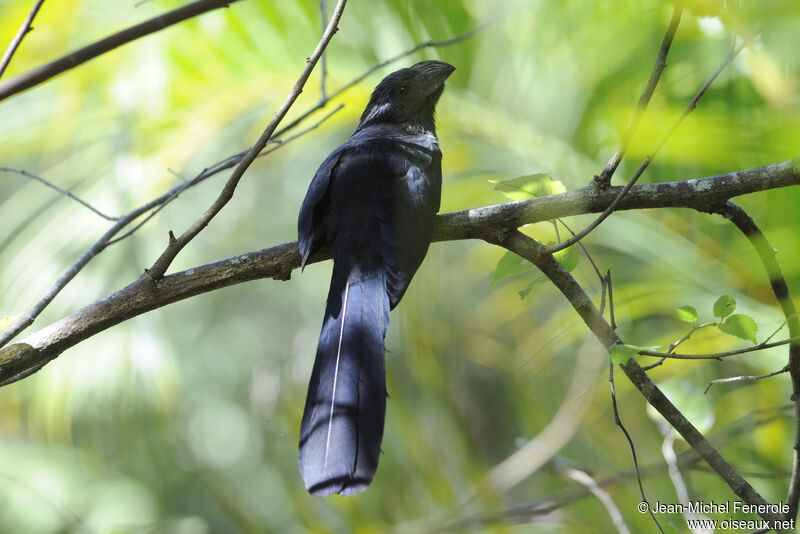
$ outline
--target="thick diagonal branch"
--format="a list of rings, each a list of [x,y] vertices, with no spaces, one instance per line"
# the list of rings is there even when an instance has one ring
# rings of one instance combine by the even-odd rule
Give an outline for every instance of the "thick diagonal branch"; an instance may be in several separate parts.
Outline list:
[[[632,357],[620,367],[645,398],[715,471],[744,502],[759,505],[766,505],[767,501],[733,468],[663,393]],[[498,237],[496,244],[514,252],[537,266],[562,293],[600,342],[608,349],[613,345],[622,342],[604,319],[585,292],[565,268],[547,251],[546,247],[518,231],[514,231],[507,235]],[[778,514],[766,512],[761,516],[770,521],[784,519]]]
[[[731,221],[752,244],[764,267],[774,294],[783,313],[791,336],[800,336],[800,320],[789,290],[788,284],[776,259],[776,253],[757,224],[741,207],[728,201],[717,212]],[[800,499],[800,340],[796,339],[790,345],[787,367],[792,381],[793,390],[792,397],[795,407],[795,442],[793,448],[793,464],[786,503],[789,505],[788,519],[796,518]]]
[[[195,295],[242,282],[263,278],[288,279],[301,262],[295,241],[207,264],[161,278],[152,283],[143,279],[28,336],[17,343],[0,350],[0,385],[14,382],[34,372],[68,348],[97,333],[130,318]],[[439,215],[434,240],[486,239],[490,236],[501,236],[523,225],[563,217],[603,211],[616,196],[617,188],[604,189],[588,186],[581,189],[557,195]],[[684,181],[634,186],[619,208],[626,210],[652,208],[681,207],[710,212],[725,204],[729,198],[749,193],[800,184],[800,160],[786,162],[717,176]],[[323,254],[312,258],[312,262],[324,260],[327,256]]]

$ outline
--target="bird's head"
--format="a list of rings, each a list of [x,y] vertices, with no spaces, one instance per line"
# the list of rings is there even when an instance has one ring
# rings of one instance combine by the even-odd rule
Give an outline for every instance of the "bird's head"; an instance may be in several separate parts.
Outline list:
[[[361,118],[359,129],[372,125],[383,124],[398,124],[414,129],[434,131],[434,116],[435,106],[444,88],[444,82],[456,68],[443,61],[428,60],[394,72],[385,77],[376,87]]]

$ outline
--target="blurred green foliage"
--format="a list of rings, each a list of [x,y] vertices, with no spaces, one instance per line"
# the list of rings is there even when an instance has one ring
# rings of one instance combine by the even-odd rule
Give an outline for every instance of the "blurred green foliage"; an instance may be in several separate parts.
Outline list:
[[[553,460],[505,493],[488,489],[488,472],[544,429],[565,402],[582,353],[607,358],[560,294],[528,269],[490,285],[503,251],[478,241],[434,244],[401,306],[394,312],[387,342],[388,412],[381,464],[373,486],[355,498],[308,497],[296,468],[297,436],[331,265],[315,264],[288,282],[258,281],[195,297],[130,321],[86,340],[23,382],[0,389],[0,533],[435,532],[445,529],[511,532],[597,532],[614,531],[601,501],[588,496],[542,517],[525,513],[526,505],[580,489],[562,470],[568,464],[601,478],[622,472],[628,476],[606,487],[633,532],[654,531],[650,518],[634,510],[640,499],[625,438],[613,424],[604,367],[594,373],[580,424]],[[174,271],[295,238],[298,206],[319,162],[351,133],[372,87],[386,73],[424,58],[440,58],[457,66],[438,108],[438,131],[444,154],[443,212],[509,201],[496,182],[543,173],[574,190],[599,173],[616,146],[649,73],[674,5],[662,0],[580,1],[380,0],[349,3],[327,56],[329,92],[388,56],[428,39],[449,39],[499,15],[489,29],[451,46],[423,51],[382,70],[335,100],[346,107],[318,129],[251,166],[230,204],[176,260]],[[0,104],[0,163],[39,174],[109,213],[122,214],[252,143],[290,88],[321,33],[317,1],[243,0],[125,46]],[[626,180],[726,54],[735,31],[751,45],[726,69],[641,179],[643,183],[698,177],[786,160],[800,155],[800,4],[795,0],[739,0],[736,13],[722,10],[722,1],[692,1],[682,20],[662,79],[616,181]],[[612,269],[618,331],[629,344],[666,347],[687,330],[672,310],[688,304],[706,314],[724,293],[768,335],[782,322],[767,279],[749,243],[725,220],[682,209],[616,213],[583,242],[602,269]],[[772,372],[786,364],[786,348],[715,361],[668,361],[650,374],[718,443],[722,454],[743,472],[770,475],[751,482],[771,502],[785,497],[795,422],[779,408],[789,402],[789,377],[703,388],[712,378]],[[110,225],[79,205],[24,177],[5,173],[0,176],[0,317],[25,312]],[[127,284],[151,264],[172,231],[182,231],[216,197],[223,175],[188,191],[133,236],[100,254],[58,297],[32,328],[41,327]],[[173,0],[113,2],[67,0],[46,2],[7,73],[8,78],[181,3]],[[746,196],[739,200],[765,230],[794,292],[800,291],[800,190],[792,188]],[[637,391],[618,375],[617,392],[622,417],[636,444],[650,501],[677,502],[660,450],[662,437]],[[693,499],[733,501],[733,493],[701,464],[683,472]],[[708,352],[740,347],[744,340],[705,328],[681,346],[683,351]],[[0,0],[0,44],[10,41],[33,2]],[[598,301],[601,285],[582,253],[572,273]],[[317,102],[321,77],[317,69],[288,120]],[[558,240],[553,225],[544,222],[524,229],[542,242]],[[665,526],[681,532],[686,524],[678,516],[659,516]],[[593,219],[588,215],[568,222],[575,229]]]

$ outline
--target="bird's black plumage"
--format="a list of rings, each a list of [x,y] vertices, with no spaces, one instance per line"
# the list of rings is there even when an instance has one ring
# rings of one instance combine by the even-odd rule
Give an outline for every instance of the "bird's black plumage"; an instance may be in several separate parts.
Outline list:
[[[325,159],[312,181],[301,208],[298,222],[299,244],[303,267],[314,252],[330,245],[334,263],[330,289],[300,431],[299,466],[309,492],[316,495],[351,494],[364,490],[376,472],[383,432],[386,398],[384,359],[384,339],[389,323],[389,311],[398,304],[426,253],[431,240],[435,215],[439,208],[441,189],[441,156],[435,131],[434,108],[454,67],[441,61],[424,61],[388,75],[375,89],[353,136]]]

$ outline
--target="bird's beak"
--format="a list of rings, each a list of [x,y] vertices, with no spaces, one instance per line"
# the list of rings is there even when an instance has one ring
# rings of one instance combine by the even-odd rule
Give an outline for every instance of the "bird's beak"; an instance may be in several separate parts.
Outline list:
[[[429,60],[416,63],[411,68],[417,70],[423,79],[422,85],[431,89],[431,93],[435,92],[443,86],[445,81],[456,68],[452,65],[443,61],[433,60]]]

